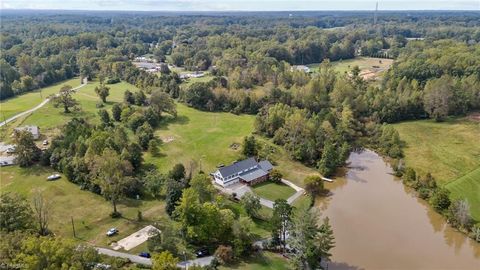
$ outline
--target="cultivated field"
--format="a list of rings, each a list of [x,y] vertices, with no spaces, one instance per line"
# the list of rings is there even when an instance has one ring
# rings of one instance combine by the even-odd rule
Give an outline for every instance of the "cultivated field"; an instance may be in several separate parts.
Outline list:
[[[405,155],[406,165],[414,168],[422,174],[430,172],[441,185],[445,185],[452,193],[452,198],[466,198],[469,200],[473,214],[477,220],[480,220],[480,170],[480,145],[479,141],[480,127],[480,123],[462,118],[439,123],[429,120],[413,121],[396,124],[394,126],[400,134],[401,139],[406,142]]]

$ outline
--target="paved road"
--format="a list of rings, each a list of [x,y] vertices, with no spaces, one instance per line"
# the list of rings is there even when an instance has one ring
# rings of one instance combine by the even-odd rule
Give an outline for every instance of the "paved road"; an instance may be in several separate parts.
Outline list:
[[[128,259],[132,262],[134,263],[152,266],[152,260],[150,259],[127,253],[115,251],[110,249],[104,248],[96,247],[96,251],[97,250],[99,254],[107,255],[107,256],[123,258]],[[190,266],[194,265],[203,266],[209,265],[214,258],[214,256],[206,256],[208,257],[199,258],[192,260],[183,261],[177,264],[178,267],[185,268],[186,266]]]
[[[46,98],[45,100],[40,103],[40,104],[33,108],[15,115],[8,119],[2,122],[0,122],[0,127],[5,125],[21,117],[31,113],[39,109],[49,102],[52,99],[50,98]],[[81,84],[81,85],[74,88],[71,90],[75,91],[81,88],[87,84]],[[58,95],[57,93],[56,95]]]
[[[97,247],[96,250],[97,250],[99,254],[101,254],[113,257],[125,258],[130,260],[131,262],[150,266],[153,264],[152,263],[151,259],[145,258],[139,256],[126,253],[120,252],[105,248],[101,248]]]

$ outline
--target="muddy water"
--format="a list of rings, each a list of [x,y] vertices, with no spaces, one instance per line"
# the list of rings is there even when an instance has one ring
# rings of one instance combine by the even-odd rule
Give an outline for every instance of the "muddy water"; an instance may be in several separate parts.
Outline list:
[[[333,195],[321,200],[316,204],[322,209],[322,214],[329,217],[334,230],[336,246],[333,250],[329,269],[480,269],[480,245],[449,227],[440,215],[436,213],[421,200],[416,198],[412,192],[397,179],[391,175],[392,171],[388,165],[374,152],[367,150],[360,153],[353,153],[349,159],[350,164],[345,177],[327,186],[331,191]]]

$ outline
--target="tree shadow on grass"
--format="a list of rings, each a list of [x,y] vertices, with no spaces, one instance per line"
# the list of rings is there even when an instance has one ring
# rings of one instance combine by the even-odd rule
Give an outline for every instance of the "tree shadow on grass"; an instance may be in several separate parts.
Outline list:
[[[174,117],[167,115],[168,116],[163,116],[163,117],[158,127],[159,130],[166,130],[168,127],[168,125],[173,124],[185,125],[189,123],[190,121],[190,120],[187,116],[181,115]]]
[[[33,175],[38,176],[44,175],[53,172],[51,168],[38,165],[33,165],[35,166],[25,167],[20,167],[19,174],[23,176],[29,176]]]
[[[242,261],[237,261],[227,265],[229,269],[242,269],[243,267],[242,262],[244,262],[248,264],[254,263],[262,266],[266,266],[270,265],[271,262],[269,258],[265,256],[263,252],[259,251],[261,252],[256,252],[251,255],[244,260]]]

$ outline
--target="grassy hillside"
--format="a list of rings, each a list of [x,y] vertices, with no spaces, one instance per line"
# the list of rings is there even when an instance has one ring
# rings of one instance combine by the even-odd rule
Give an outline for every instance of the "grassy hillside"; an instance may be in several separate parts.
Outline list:
[[[41,133],[49,137],[57,132],[57,128],[71,119],[75,117],[84,117],[94,122],[98,120],[97,113],[98,109],[96,105],[100,100],[94,91],[95,87],[99,85],[99,81],[93,81],[81,88],[74,94],[74,98],[80,103],[80,110],[65,114],[61,108],[54,108],[53,103],[49,102],[43,107],[32,113],[13,122],[8,124],[8,130],[2,132],[2,137],[7,139],[6,135],[11,134],[11,130],[17,126],[28,125],[36,125],[40,127]],[[110,110],[114,103],[123,102],[123,92],[128,89],[133,92],[138,91],[138,88],[126,82],[121,82],[116,84],[108,85],[110,89],[110,94],[107,98],[107,102],[103,108]],[[28,108],[21,98],[31,94],[27,94],[18,98],[7,100],[2,106],[2,111],[5,104],[13,114],[16,114],[29,109],[39,104],[41,100],[36,103],[30,104]],[[45,88],[42,92],[50,91],[51,94],[56,93],[63,85],[72,83],[72,79],[52,88]]]
[[[168,118],[155,133],[164,142],[160,148],[161,153],[160,157],[152,157],[147,152],[145,156],[146,162],[150,162],[156,165],[163,171],[168,171],[175,163],[183,163],[188,169],[191,165],[197,170],[201,169],[208,173],[214,171],[219,164],[227,165],[241,158],[241,145],[245,136],[250,135],[253,131],[254,115],[235,115],[230,113],[208,112],[199,111],[178,102],[177,107],[178,115],[177,119]],[[301,163],[292,161],[283,148],[274,145],[266,139],[258,137],[259,143],[271,145],[275,150],[271,157],[277,164],[279,169],[286,178],[302,186],[303,180],[308,174],[316,173],[315,169],[308,168]],[[232,147],[232,144],[238,144],[237,148]]]
[[[451,119],[445,122],[439,123],[429,120],[413,121],[396,124],[394,126],[400,134],[401,139],[406,142],[405,155],[406,165],[412,167],[422,174],[429,172],[433,175],[439,184],[444,185],[452,192],[452,198],[468,198],[472,211],[472,215],[478,220],[480,220],[480,147],[479,139],[480,129],[480,124],[476,122],[462,118],[463,119]]]
[[[107,246],[110,241],[121,239],[155,220],[164,214],[164,202],[155,200],[141,200],[125,199],[118,207],[124,218],[112,219],[109,215],[112,211],[112,205],[101,196],[88,191],[83,191],[76,185],[63,178],[56,181],[46,181],[47,176],[54,172],[49,168],[35,166],[28,168],[4,167],[0,170],[0,193],[12,191],[16,192],[30,199],[37,190],[42,192],[52,205],[50,223],[50,228],[55,234],[70,238],[73,237],[71,218],[73,218],[77,236],[76,240],[89,242],[96,245]],[[120,231],[119,236],[109,238],[104,235],[110,227],[117,227]],[[140,222],[136,221],[138,211],[142,211],[144,220]]]
[[[230,113],[215,113],[199,111],[179,103],[177,105],[178,117],[175,119],[169,118],[165,120],[160,128],[156,131],[156,135],[164,141],[160,148],[162,155],[159,157],[146,156],[146,160],[155,164],[162,170],[166,171],[172,168],[175,163],[183,163],[188,167],[191,165],[198,169],[210,172],[214,170],[219,163],[228,164],[241,157],[240,148],[236,149],[229,147],[234,143],[239,144],[243,142],[243,137],[249,135],[253,130],[253,125],[254,117],[250,115],[242,115],[238,116]]]
[[[32,108],[39,104],[47,97],[51,95],[59,92],[60,88],[64,85],[69,85],[73,87],[76,87],[80,85],[80,78],[74,78],[56,84],[52,86],[43,88],[35,91],[16,96],[0,102],[1,119],[7,119],[14,115]]]

